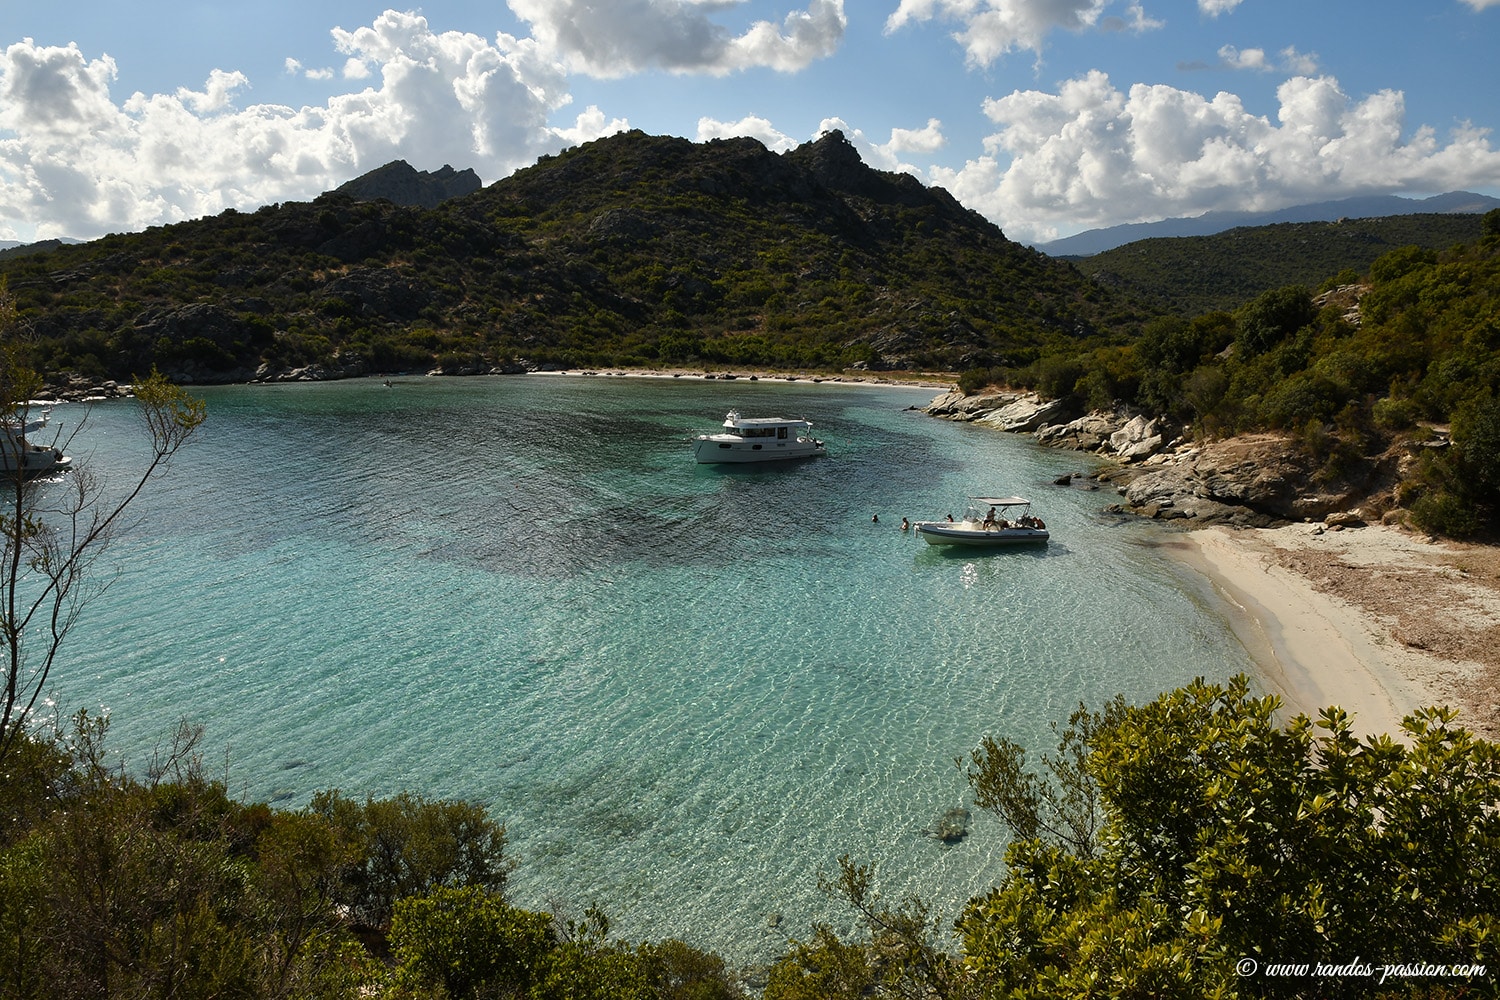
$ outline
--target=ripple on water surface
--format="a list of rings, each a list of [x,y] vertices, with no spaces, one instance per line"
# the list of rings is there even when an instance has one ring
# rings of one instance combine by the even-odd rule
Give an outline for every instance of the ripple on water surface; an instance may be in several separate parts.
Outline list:
[[[484,801],[506,825],[520,867],[512,884],[521,903],[599,902],[627,937],[680,935],[741,961],[769,959],[785,944],[766,916],[784,914],[780,931],[804,935],[812,921],[848,919],[815,885],[843,853],[873,864],[886,897],[917,893],[948,914],[1000,874],[1004,832],[981,814],[964,842],[945,846],[921,833],[942,812],[967,801],[955,759],[991,733],[1043,748],[1072,707],[1120,693],[1142,699],[1201,674],[1221,677],[1249,666],[1222,620],[1182,591],[1133,529],[1099,513],[1110,497],[1049,485],[1083,460],[1011,437],[906,411],[932,393],[889,388],[569,378],[506,378],[207,389],[210,423],[140,507],[142,516],[116,548],[122,577],[89,608],[54,679],[63,705],[108,705],[115,748],[139,761],[181,716],[207,725],[211,760],[224,751],[234,791],[298,807],[323,787],[379,796],[403,790]],[[1033,493],[1056,539],[1048,548],[980,555],[939,553],[895,525],[957,511],[966,492]],[[830,457],[768,469],[710,468],[691,462],[689,436],[715,428],[729,408],[813,419]],[[128,404],[102,406],[87,426],[91,468],[118,475],[138,459]]]

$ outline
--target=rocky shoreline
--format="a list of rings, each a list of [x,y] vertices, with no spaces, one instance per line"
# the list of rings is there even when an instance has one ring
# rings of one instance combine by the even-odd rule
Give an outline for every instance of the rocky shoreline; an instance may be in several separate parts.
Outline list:
[[[1382,454],[1344,463],[1339,476],[1284,435],[1254,434],[1210,442],[1192,441],[1183,429],[1127,410],[1081,414],[1028,392],[996,391],[970,396],[946,392],[924,408],[931,416],[989,424],[999,429],[1032,435],[1039,443],[1089,453],[1105,461],[1086,485],[1112,484],[1122,497],[1112,509],[1199,530],[1167,536],[1156,543],[1208,580],[1229,609],[1232,626],[1254,658],[1269,689],[1281,695],[1288,713],[1315,713],[1334,703],[1353,713],[1360,732],[1399,735],[1405,714],[1431,704],[1461,708],[1462,724],[1493,740],[1500,731],[1500,557],[1494,546],[1443,541],[1407,529],[1406,511],[1397,502],[1396,483],[1424,448],[1448,447],[1446,428],[1432,428],[1420,439],[1398,440]]]
[[[1090,477],[1115,487],[1123,501],[1113,509],[1193,527],[1221,524],[1240,527],[1270,527],[1292,523],[1318,522],[1335,531],[1376,521],[1399,523],[1404,515],[1396,505],[1394,488],[1402,461],[1411,458],[1399,451],[1353,464],[1339,476],[1329,477],[1324,465],[1278,434],[1252,434],[1206,443],[1194,441],[1184,427],[1125,408],[1081,413],[1061,400],[1046,400],[1032,392],[996,391],[968,396],[956,390],[938,396],[923,410],[931,416],[992,426],[1001,431],[1031,434],[1039,444],[1093,454],[1109,463]]]
[[[50,377],[44,382],[42,390],[36,395],[36,402],[46,403],[67,402],[85,402],[97,400],[123,398],[132,395],[131,385],[111,380],[94,379],[71,373],[65,373],[59,376]]]

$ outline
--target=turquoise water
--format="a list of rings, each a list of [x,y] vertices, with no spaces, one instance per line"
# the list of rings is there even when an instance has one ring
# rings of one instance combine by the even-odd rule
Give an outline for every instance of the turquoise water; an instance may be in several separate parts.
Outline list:
[[[1122,693],[1141,700],[1191,679],[1251,669],[1221,614],[1194,595],[1148,543],[1155,529],[1102,514],[1114,495],[1051,485],[1088,460],[989,430],[932,419],[907,408],[931,400],[933,389],[584,377],[502,377],[202,389],[211,417],[109,553],[119,578],[86,612],[52,681],[59,705],[108,709],[114,748],[139,765],[182,717],[207,726],[207,759],[237,794],[296,808],[321,788],[384,796],[402,790],[482,801],[506,824],[518,867],[513,897],[524,906],[600,904],[627,938],[678,936],[742,962],[767,960],[817,920],[846,923],[847,911],[815,888],[843,853],[873,865],[884,896],[920,895],[948,915],[1002,872],[1003,829],[981,814],[966,841],[945,847],[921,831],[967,794],[955,760],[991,733],[1045,749],[1071,708]],[[961,513],[966,493],[1030,494],[1054,535],[1045,549],[947,555],[896,529],[900,521]],[[688,437],[715,428],[729,410],[812,419],[830,457],[765,469],[694,465]],[[82,465],[117,485],[142,453],[133,402],[98,404],[73,450]],[[76,421],[81,409],[60,406],[53,423]]]

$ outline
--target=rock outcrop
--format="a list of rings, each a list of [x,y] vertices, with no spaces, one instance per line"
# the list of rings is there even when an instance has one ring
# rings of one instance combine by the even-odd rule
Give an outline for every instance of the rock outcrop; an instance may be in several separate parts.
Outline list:
[[[131,387],[112,380],[91,378],[74,372],[63,372],[49,377],[42,390],[35,395],[35,402],[46,403],[62,401],[71,402],[81,402],[96,399],[122,398],[131,394]]]
[[[1291,446],[1286,437],[1257,433],[1228,439],[1185,450],[1132,478],[1121,490],[1127,505],[1139,514],[1161,519],[1188,519],[1203,523],[1229,523],[1260,527],[1292,521],[1320,520],[1336,512],[1345,511],[1362,497],[1369,480],[1320,484],[1320,463]]]
[[[1046,400],[1034,392],[1003,391],[969,396],[955,390],[938,397],[924,409],[929,415],[984,424],[1006,431],[1033,433],[1039,442],[1050,446],[1094,452],[1124,463],[1141,461],[1160,452],[1176,435],[1163,419],[1150,419],[1132,410],[1097,411],[1079,416],[1076,409],[1066,400]]]
[[[414,284],[394,268],[376,268],[367,267],[353,269],[328,281],[316,294],[316,301],[324,311],[342,310],[344,314],[365,317],[396,317],[403,320],[414,320],[431,299],[427,288]]]
[[[1293,521],[1324,521],[1329,527],[1352,527],[1379,515],[1379,502],[1366,511],[1354,509],[1394,483],[1394,461],[1365,461],[1331,479],[1323,463],[1281,435],[1267,434],[1247,435],[1199,445],[1185,440],[1181,429],[1164,420],[1123,408],[1072,416],[1060,402],[1043,400],[1034,393],[1004,391],[968,396],[953,391],[933,400],[924,411],[933,416],[979,423],[1010,431],[1032,433],[1039,444],[1096,454],[1111,463],[1091,478],[1114,485],[1124,500],[1116,509],[1157,519],[1178,520],[1197,525],[1224,523],[1247,526],[1266,526]],[[1060,478],[1057,485],[1069,485],[1078,476]]]
[[[1019,399],[977,418],[976,422],[992,425],[1002,430],[1014,432],[1033,432],[1052,421],[1068,416],[1068,404],[1063,400],[1044,401],[1033,395]]]
[[[336,193],[346,194],[358,200],[386,199],[395,204],[431,209],[447,199],[472,193],[482,188],[482,181],[472,169],[458,171],[448,164],[436,171],[418,171],[403,160],[396,160],[350,181],[335,189]]]
[[[1122,427],[1119,414],[1093,412],[1066,423],[1052,424],[1038,429],[1035,434],[1039,443],[1069,450],[1096,452],[1108,444],[1114,433]]]

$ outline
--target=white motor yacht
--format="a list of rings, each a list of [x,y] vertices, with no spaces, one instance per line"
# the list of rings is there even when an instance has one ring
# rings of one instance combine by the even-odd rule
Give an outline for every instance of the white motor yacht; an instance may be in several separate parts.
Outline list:
[[[24,414],[8,419],[0,419],[0,476],[27,479],[65,470],[71,465],[72,459],[53,446],[37,444],[28,440],[28,435],[36,434],[46,427],[50,418],[50,411],[45,411],[38,417],[28,417]]]
[[[728,412],[721,432],[697,435],[693,442],[694,457],[699,464],[744,463],[806,458],[826,454],[824,443],[811,435],[811,423],[805,420],[778,417],[758,418],[744,418],[737,410]]]

